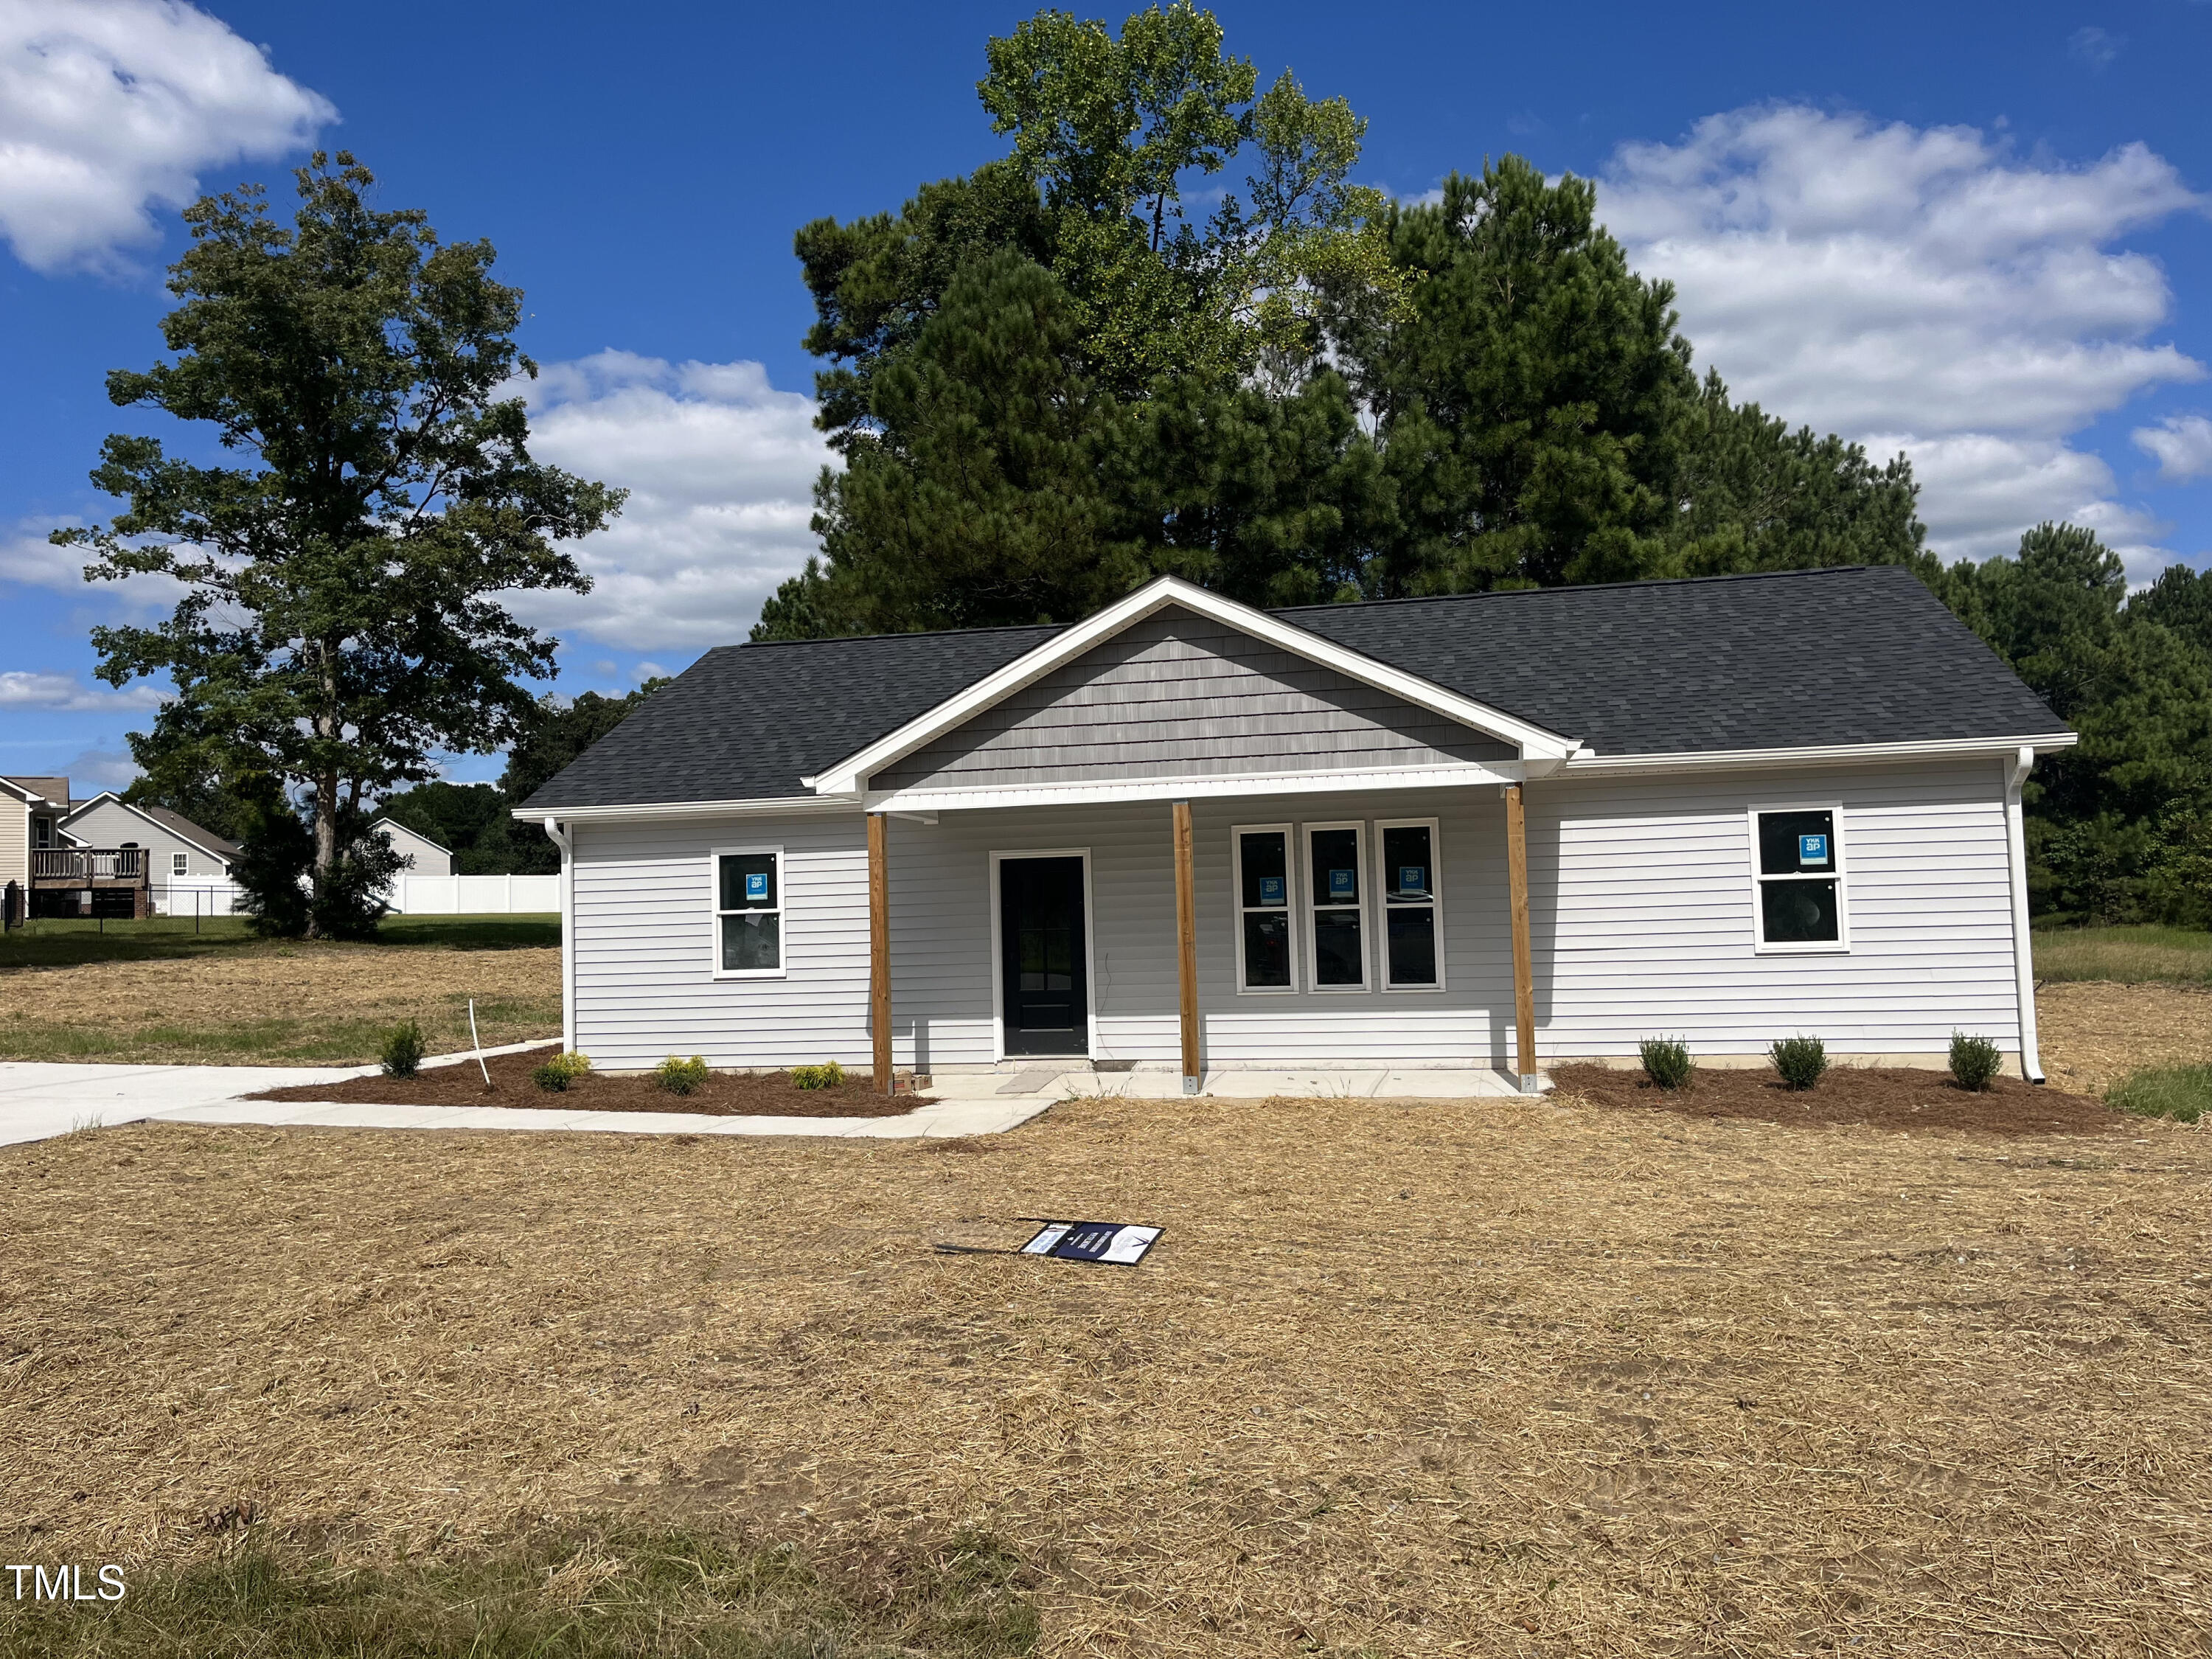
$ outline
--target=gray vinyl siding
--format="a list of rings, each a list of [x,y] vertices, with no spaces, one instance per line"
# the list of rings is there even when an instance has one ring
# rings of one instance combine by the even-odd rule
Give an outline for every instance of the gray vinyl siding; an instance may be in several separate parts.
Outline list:
[[[221,878],[226,874],[225,863],[157,822],[143,817],[117,801],[104,801],[70,820],[65,832],[77,842],[95,848],[116,848],[130,843],[149,850],[151,856],[151,878],[156,886],[173,878],[173,854],[181,853],[187,856],[187,877]]]
[[[1516,750],[1490,737],[1179,607],[1171,607],[1137,623],[872,778],[874,789],[988,787],[1075,781],[1433,766],[1513,758]]]
[[[447,877],[454,874],[453,854],[426,837],[392,820],[380,818],[373,827],[388,835],[394,851],[404,860],[404,873],[428,877]]]
[[[1538,1019],[1547,1055],[1627,1056],[1644,1036],[1680,1035],[1711,1054],[1759,1054],[1778,1035],[1816,1034],[1836,1053],[1941,1054],[1955,1028],[1988,1036],[2016,1051],[2019,1036],[2002,773],[1993,757],[1928,766],[1567,782],[1528,789],[1532,937]],[[1840,800],[1850,951],[1838,954],[1757,954],[1753,945],[1749,806]]]
[[[1812,1031],[1840,1054],[1941,1054],[1956,1027],[2017,1046],[2008,872],[1999,765],[1981,760],[1955,764],[1536,783],[1528,789],[1534,985],[1542,1059],[1632,1056],[1641,1036],[1680,1034],[1708,1055],[1759,1054],[1776,1036]],[[1200,996],[1207,1065],[1509,1065],[1513,1040],[1503,805],[1494,787],[1194,802]],[[575,864],[577,1042],[603,1066],[645,1066],[675,1051],[730,1066],[868,1061],[866,852],[858,814],[578,828]],[[896,1060],[920,1070],[987,1065],[994,1059],[990,854],[1087,850],[1091,866],[1094,1057],[1173,1065],[1179,1054],[1170,806],[1145,803],[942,813],[934,825],[893,818],[889,838]],[[1437,817],[1446,989],[1238,994],[1229,832],[1233,825]],[[1846,955],[1757,955],[1753,946],[1747,805],[1840,799],[1852,950]],[[710,848],[785,847],[787,979],[718,981],[712,978]]]

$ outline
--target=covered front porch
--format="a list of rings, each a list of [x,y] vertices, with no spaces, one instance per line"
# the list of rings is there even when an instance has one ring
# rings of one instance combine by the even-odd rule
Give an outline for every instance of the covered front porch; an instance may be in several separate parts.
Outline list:
[[[1462,1097],[1540,1091],[1523,784],[1470,769],[1460,775],[1367,779],[1358,789],[1271,785],[1266,793],[1169,794],[1165,786],[1126,791],[1138,799],[873,811],[866,815],[868,1020],[874,1086],[888,1094],[925,1075],[934,1094]]]

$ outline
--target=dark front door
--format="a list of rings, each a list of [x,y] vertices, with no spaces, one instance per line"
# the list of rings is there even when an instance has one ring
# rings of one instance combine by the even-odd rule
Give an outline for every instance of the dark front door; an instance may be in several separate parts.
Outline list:
[[[1076,857],[1003,860],[1000,864],[1002,998],[1005,1020],[1005,1052],[1009,1055],[1081,1056],[1088,1054],[1087,947],[1084,932],[1083,860]]]

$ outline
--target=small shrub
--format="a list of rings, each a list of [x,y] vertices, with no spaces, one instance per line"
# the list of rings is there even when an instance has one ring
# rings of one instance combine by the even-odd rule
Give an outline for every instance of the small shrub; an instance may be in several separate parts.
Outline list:
[[[2212,1065],[2138,1068],[2107,1093],[2107,1103],[2139,1115],[2162,1117],[2196,1125],[2212,1107]]]
[[[793,1068],[789,1074],[793,1083],[798,1089],[809,1091],[836,1088],[843,1083],[846,1074],[841,1066],[834,1060],[817,1066],[807,1066]]]
[[[1651,1083],[1662,1090],[1678,1091],[1688,1088],[1693,1077],[1696,1067],[1684,1039],[1646,1038],[1640,1042],[1640,1054],[1644,1069]]]
[[[1984,1091],[2002,1067],[2002,1054],[1996,1043],[1987,1037],[1954,1031],[1949,1047],[1949,1068],[1959,1087],[1970,1091]]]
[[[1824,1042],[1819,1038],[1802,1035],[1774,1042],[1770,1049],[1770,1056],[1784,1085],[1793,1091],[1812,1090],[1827,1067]]]
[[[655,1069],[653,1075],[657,1085],[668,1092],[680,1096],[690,1096],[703,1087],[709,1077],[708,1068],[702,1057],[695,1055],[687,1060],[671,1054]]]
[[[416,1077],[425,1053],[425,1041],[418,1022],[411,1019],[387,1033],[382,1046],[380,1059],[381,1069],[386,1075],[404,1079]]]
[[[587,1056],[580,1053],[568,1052],[556,1054],[533,1069],[531,1079],[537,1087],[547,1092],[565,1092],[574,1079],[588,1073],[592,1065]]]

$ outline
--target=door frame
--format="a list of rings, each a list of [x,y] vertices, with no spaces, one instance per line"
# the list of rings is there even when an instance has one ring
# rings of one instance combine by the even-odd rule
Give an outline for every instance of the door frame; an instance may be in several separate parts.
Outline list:
[[[1099,1039],[1096,1004],[1097,982],[1091,851],[1087,847],[1055,848],[992,850],[988,856],[990,930],[988,956],[993,1013],[993,1064],[1008,1061],[1005,1043],[1004,974],[1000,863],[1008,860],[1074,858],[1081,860],[1087,1039],[1087,1054],[1082,1059],[1094,1060],[1098,1058]],[[1012,1056],[1018,1061],[1045,1061],[1055,1057],[1045,1056]]]

